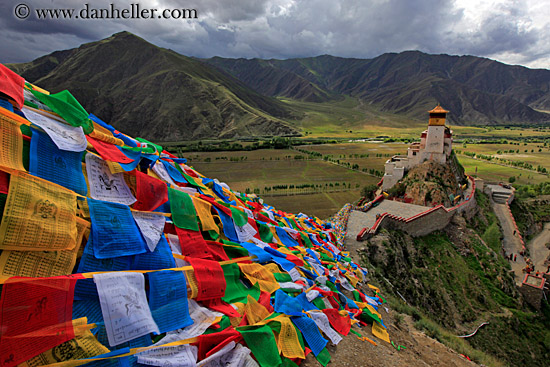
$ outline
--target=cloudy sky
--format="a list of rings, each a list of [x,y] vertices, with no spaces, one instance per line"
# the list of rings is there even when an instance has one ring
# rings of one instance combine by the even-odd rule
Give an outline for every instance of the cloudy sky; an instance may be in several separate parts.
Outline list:
[[[119,31],[127,30],[159,46],[172,49],[184,55],[202,57],[288,58],[314,56],[325,54],[346,57],[371,58],[386,52],[417,50],[434,54],[474,55],[491,58],[510,64],[518,64],[534,68],[550,68],[550,0],[275,0],[132,0],[112,1],[94,0],[2,0],[0,7],[0,28],[3,40],[0,44],[0,62],[25,62],[54,51],[76,47],[83,43],[99,40]],[[111,3],[121,10],[138,3],[142,9],[197,9],[198,19],[38,19],[36,10],[46,8],[75,9],[75,15],[87,4],[92,8],[109,8]],[[26,19],[17,19],[16,14],[23,17],[28,13],[19,4],[29,5],[30,13]]]

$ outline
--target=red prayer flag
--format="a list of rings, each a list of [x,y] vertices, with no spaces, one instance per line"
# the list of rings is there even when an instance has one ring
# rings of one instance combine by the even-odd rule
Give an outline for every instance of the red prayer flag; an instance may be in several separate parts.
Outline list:
[[[223,244],[220,243],[215,241],[206,241],[207,247],[214,259],[214,260],[219,261],[225,261],[229,260],[229,258],[225,252],[223,248]]]
[[[98,153],[104,160],[107,160],[120,163],[126,163],[124,164],[135,162],[130,158],[128,157],[122,152],[113,144],[108,143],[91,137],[87,134],[86,138]]]
[[[199,336],[198,359],[199,361],[215,353],[221,349],[230,342],[233,341],[238,342],[240,338],[242,338],[241,334],[232,327],[230,327],[220,332],[204,335]]]
[[[182,255],[187,257],[203,259],[213,260],[214,258],[209,250],[206,242],[199,231],[195,231],[176,227],[176,231],[180,244]]]
[[[226,283],[222,267],[218,262],[209,260],[194,258],[186,258],[193,268],[198,285],[198,295],[196,300],[199,301],[210,299],[220,298],[225,295]]]
[[[11,98],[16,102],[18,108],[21,109],[24,103],[24,79],[20,76],[11,70],[6,67],[2,64],[0,64],[0,92],[5,94]]]
[[[349,334],[351,327],[351,321],[349,317],[345,317],[339,314],[338,310],[334,309],[325,309],[321,311],[326,314],[330,323],[333,328],[341,334],[345,336]]]
[[[50,278],[30,278],[12,277],[3,286],[0,302],[0,364],[4,367],[10,367],[15,366],[27,360],[75,337],[72,322],[72,307],[75,285],[77,278],[60,277]]]
[[[260,296],[258,302],[259,303],[265,307],[268,311],[268,312],[272,313],[274,312],[274,308],[273,307],[270,303],[271,294],[270,293],[265,291],[261,291]]]
[[[204,300],[202,303],[208,308],[222,313],[230,317],[241,317],[241,316],[230,304],[225,302],[220,298],[216,299]]]
[[[168,201],[168,192],[166,183],[162,181],[137,170],[135,170],[129,173],[136,175],[136,196],[137,202],[133,204],[133,209],[144,211],[152,211]]]

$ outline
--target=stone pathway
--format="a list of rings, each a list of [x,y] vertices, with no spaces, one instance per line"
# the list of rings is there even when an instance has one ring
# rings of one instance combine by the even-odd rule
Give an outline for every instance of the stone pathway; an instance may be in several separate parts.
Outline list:
[[[409,218],[432,208],[429,207],[388,200],[383,200],[379,205],[366,212],[356,211],[351,212],[348,224],[348,232],[349,236],[355,236],[365,227],[370,228],[376,223],[376,215],[379,214],[388,213],[405,218]]]
[[[522,282],[525,274],[521,270],[525,268],[526,264],[523,257],[519,253],[522,249],[522,244],[518,234],[514,234],[515,228],[513,221],[506,205],[507,204],[493,203],[493,208],[502,228],[503,236],[502,244],[507,255],[511,253],[518,254],[516,262],[512,261],[510,263],[515,275],[516,282],[519,286]]]

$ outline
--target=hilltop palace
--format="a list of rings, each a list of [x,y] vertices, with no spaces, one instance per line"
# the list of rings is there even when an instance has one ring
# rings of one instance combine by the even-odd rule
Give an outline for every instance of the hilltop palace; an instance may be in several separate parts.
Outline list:
[[[433,160],[442,164],[446,163],[450,156],[452,149],[452,131],[445,124],[447,111],[438,105],[433,110],[429,111],[429,120],[428,129],[422,132],[420,142],[414,142],[410,144],[406,156],[395,155],[385,163],[385,173],[383,179],[382,190],[387,190],[394,186],[405,174],[411,168],[428,160]]]

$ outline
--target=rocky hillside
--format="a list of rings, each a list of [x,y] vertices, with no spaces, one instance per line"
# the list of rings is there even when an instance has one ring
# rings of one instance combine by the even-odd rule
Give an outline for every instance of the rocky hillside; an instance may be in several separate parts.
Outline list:
[[[28,63],[7,65],[27,80],[55,93],[68,88],[86,109],[127,134],[157,141],[172,141],[219,137],[224,138],[261,135],[293,135],[297,133],[295,129],[282,120],[293,116],[287,107],[277,100],[254,91],[235,78],[199,61],[153,45],[128,32],[122,32],[100,41],[82,45],[78,48],[52,53]]]
[[[461,192],[460,185],[462,180],[458,181],[451,169],[449,164],[441,164],[434,161],[427,161],[412,168],[398,185],[396,189],[389,191],[397,191],[401,189],[405,192],[405,197],[413,199],[412,204],[431,206],[438,204],[442,204],[446,207],[451,207],[453,204],[450,198],[456,196]]]

